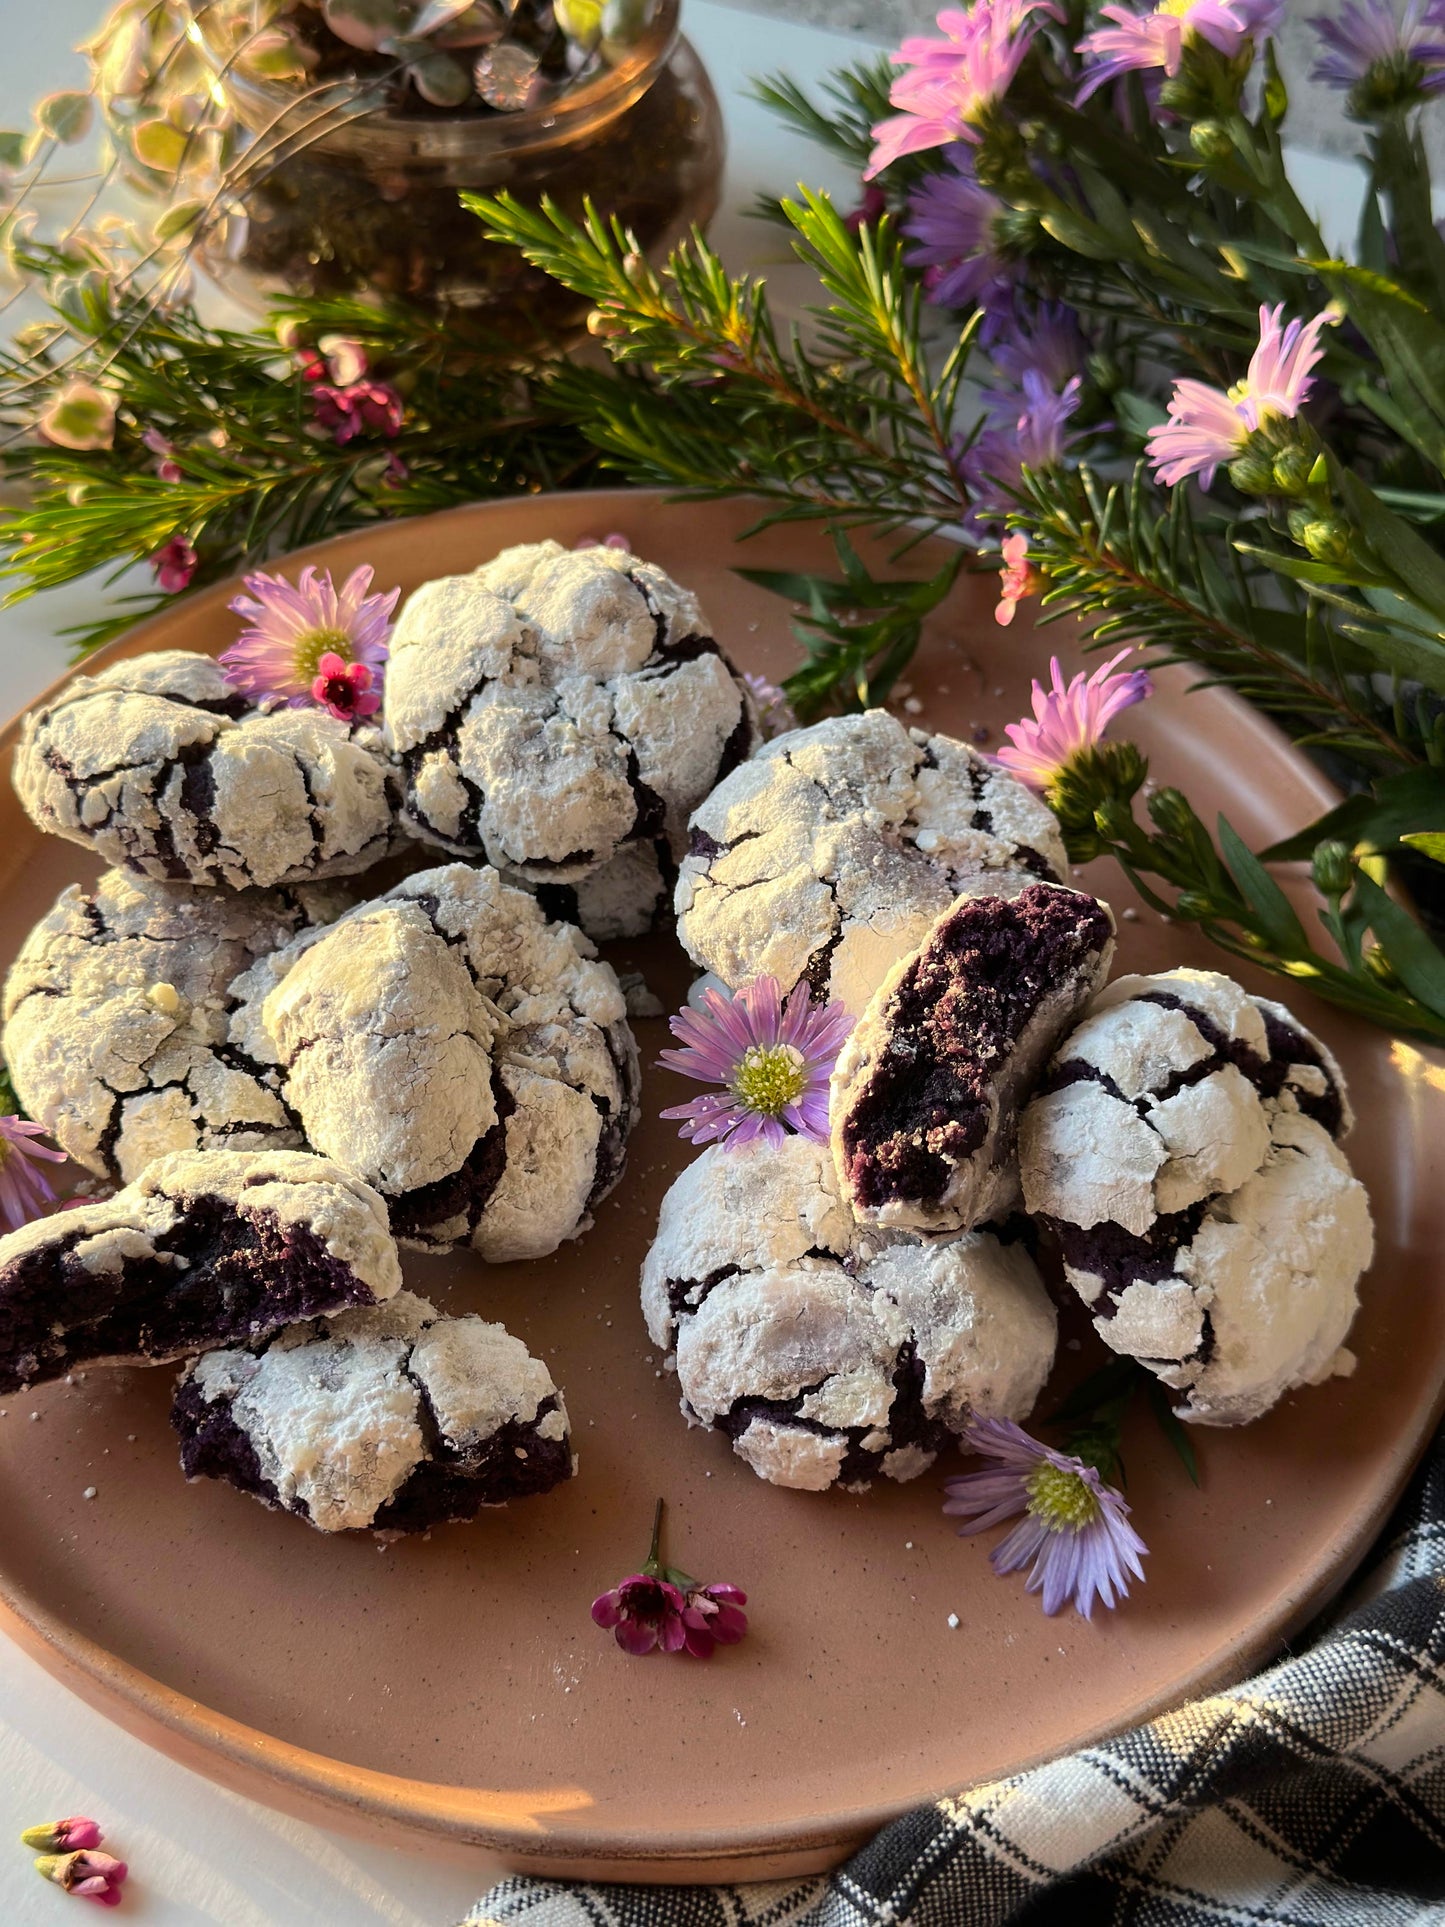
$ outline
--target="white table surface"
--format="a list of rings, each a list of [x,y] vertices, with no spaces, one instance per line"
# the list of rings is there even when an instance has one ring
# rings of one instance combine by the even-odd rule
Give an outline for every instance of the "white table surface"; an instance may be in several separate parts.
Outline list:
[[[214,1786],[123,1733],[0,1636],[0,1927],[38,1927],[78,1920],[69,1901],[32,1875],[24,1849],[8,1845],[25,1825],[76,1811],[101,1818],[111,1846],[132,1865],[124,1906],[114,1917],[154,1927],[342,1927],[452,1927],[493,1877],[487,1866],[373,1845],[298,1822]],[[858,38],[792,25],[704,0],[685,0],[685,29],[708,66],[724,104],[730,138],[726,200],[712,236],[730,266],[766,266],[781,307],[794,309],[806,296],[805,281],[780,232],[743,214],[760,191],[786,191],[799,178],[830,189],[848,206],[854,189],[839,165],[784,129],[743,93],[750,76],[786,69],[806,84],[858,55]],[[102,0],[44,0],[43,6],[7,0],[8,57],[0,73],[0,125],[22,125],[32,96],[79,81],[83,68],[71,50],[103,14]],[[58,632],[103,606],[107,590],[94,577],[0,612],[0,716],[18,710],[65,667],[69,653]],[[1330,242],[1347,244],[1360,189],[1349,163],[1297,156],[1296,182],[1322,213]]]

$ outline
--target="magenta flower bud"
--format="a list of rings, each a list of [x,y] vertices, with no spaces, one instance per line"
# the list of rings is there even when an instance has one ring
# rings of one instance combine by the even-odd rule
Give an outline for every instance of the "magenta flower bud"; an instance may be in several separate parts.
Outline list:
[[[22,1844],[38,1852],[50,1854],[65,1853],[98,1847],[102,1843],[103,1833],[97,1822],[84,1816],[74,1816],[25,1830],[20,1837]]]
[[[126,1863],[103,1851],[81,1850],[74,1852],[39,1856],[34,1863],[36,1871],[45,1879],[59,1886],[66,1893],[91,1900],[104,1906],[118,1906],[121,1900],[121,1888],[129,1873]]]

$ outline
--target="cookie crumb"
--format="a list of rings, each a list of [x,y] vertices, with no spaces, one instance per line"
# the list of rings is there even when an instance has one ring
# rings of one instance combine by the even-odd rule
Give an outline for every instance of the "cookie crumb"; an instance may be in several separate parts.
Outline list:
[[[947,1623],[950,1629],[957,1630],[961,1623],[959,1615],[955,1612],[948,1614]]]

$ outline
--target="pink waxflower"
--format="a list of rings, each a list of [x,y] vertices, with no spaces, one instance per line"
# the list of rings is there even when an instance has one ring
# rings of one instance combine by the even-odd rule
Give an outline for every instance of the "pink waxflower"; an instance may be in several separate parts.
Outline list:
[[[120,1890],[129,1873],[126,1863],[103,1851],[83,1850],[69,1853],[41,1855],[34,1862],[35,1869],[44,1878],[61,1887],[66,1893],[112,1907],[120,1904],[122,1896]]]
[[[1065,686],[1057,657],[1051,659],[1051,687],[1046,691],[1036,679],[1031,686],[1034,718],[1005,726],[1012,746],[999,750],[996,761],[1034,791],[1044,794],[1076,755],[1095,746],[1117,714],[1150,696],[1153,686],[1149,675],[1142,668],[1116,674],[1119,665],[1133,652],[1126,648],[1087,678],[1081,671]]]
[[[192,544],[183,537],[175,536],[150,558],[159,588],[168,593],[179,593],[189,587],[198,565],[198,555]]]
[[[841,1002],[815,1008],[807,984],[796,984],[784,1005],[776,978],[765,975],[732,994],[710,987],[701,994],[701,1009],[686,1008],[670,1020],[670,1030],[685,1048],[660,1052],[659,1065],[701,1082],[721,1084],[724,1088],[662,1111],[662,1118],[685,1120],[679,1135],[695,1143],[729,1140],[740,1146],[762,1137],[775,1146],[784,1142],[786,1123],[795,1133],[826,1143],[828,1136],[828,1083],[838,1055],[853,1023]]]
[[[311,389],[316,422],[333,435],[338,444],[345,444],[365,432],[393,438],[399,434],[404,418],[404,406],[399,391],[391,383],[362,380],[343,386],[317,380]]]
[[[617,531],[613,531],[599,537],[589,534],[580,537],[572,544],[574,551],[582,551],[592,548],[604,546],[618,551],[631,552],[632,546],[629,536]]]
[[[182,470],[176,461],[174,444],[155,427],[148,427],[141,438],[144,445],[156,458],[156,473],[161,480],[171,483],[179,482],[182,478]]]
[[[687,1574],[661,1563],[660,1549],[664,1502],[657,1500],[651,1543],[644,1567],[592,1601],[591,1615],[596,1625],[612,1631],[619,1646],[633,1657],[659,1650],[665,1653],[684,1652],[696,1658],[710,1658],[718,1645],[734,1645],[747,1634],[746,1593],[729,1584],[701,1585]]]
[[[40,1166],[41,1162],[62,1163],[67,1162],[66,1153],[35,1141],[44,1135],[44,1126],[13,1114],[0,1115],[0,1217],[9,1230],[16,1230],[40,1215],[55,1201],[55,1192]]]
[[[380,707],[381,697],[371,687],[374,672],[363,662],[348,662],[338,655],[329,652],[322,656],[310,692],[313,702],[341,721],[352,722],[373,714]]]
[[[1230,462],[1241,452],[1253,432],[1272,419],[1294,419],[1313,388],[1311,371],[1324,354],[1319,339],[1323,328],[1339,318],[1328,308],[1307,322],[1282,322],[1283,303],[1260,307],[1260,337],[1243,379],[1225,392],[1191,378],[1176,382],[1168,408],[1169,420],[1148,431],[1147,451],[1159,478],[1170,487],[1196,473],[1207,490],[1220,463]]]
[[[1036,592],[1043,578],[1028,564],[1028,538],[1020,531],[1007,536],[1002,545],[1003,568],[1000,579],[999,600],[994,612],[996,622],[1001,626],[1008,626],[1013,621],[1019,601]]]
[[[1063,17],[1054,0],[975,0],[967,10],[945,9],[936,18],[945,38],[909,37],[891,59],[907,70],[893,83],[889,102],[902,111],[872,127],[875,148],[863,176],[865,183],[905,155],[962,140],[978,143],[980,123],[1007,91],[1030,48],[1038,22],[1033,16]]]
[[[401,593],[399,587],[380,595],[367,594],[375,572],[368,566],[357,567],[337,589],[330,574],[307,565],[294,585],[282,576],[257,571],[244,579],[247,594],[235,596],[228,607],[248,622],[237,642],[221,655],[227,682],[258,701],[276,700],[297,708],[318,701],[314,689],[325,656],[365,665],[378,684],[388,655],[390,618]],[[370,694],[371,683],[358,693]]]
[[[994,1461],[995,1468],[947,1481],[944,1511],[969,1521],[958,1529],[965,1536],[1022,1514],[1020,1522],[989,1557],[994,1570],[1002,1576],[1030,1564],[1026,1591],[1043,1593],[1043,1611],[1052,1617],[1068,1602],[1088,1620],[1096,1598],[1108,1609],[1127,1595],[1130,1576],[1143,1580],[1144,1543],[1129,1523],[1130,1507],[1093,1467],[1081,1459],[1052,1450],[1006,1419],[973,1420],[964,1433],[965,1448]]]
[[[51,1853],[66,1853],[99,1847],[104,1837],[98,1822],[83,1816],[72,1816],[57,1821],[26,1829],[20,1836],[22,1844],[38,1852]]]
[[[325,357],[331,381],[342,388],[350,387],[363,380],[368,371],[369,364],[364,344],[351,338],[337,335],[327,335],[320,338],[318,348]]]
[[[846,216],[844,224],[849,231],[856,233],[877,223],[888,211],[887,197],[881,188],[871,183],[865,183],[862,187],[859,205]]]
[[[1165,0],[1161,7],[1140,15],[1119,4],[1102,6],[1101,18],[1112,23],[1085,36],[1075,49],[1086,62],[1086,75],[1075,101],[1080,105],[1098,89],[1132,71],[1161,70],[1170,79],[1179,72],[1185,47],[1195,37],[1228,57],[1233,57],[1247,41],[1275,32],[1283,13],[1283,0]]]

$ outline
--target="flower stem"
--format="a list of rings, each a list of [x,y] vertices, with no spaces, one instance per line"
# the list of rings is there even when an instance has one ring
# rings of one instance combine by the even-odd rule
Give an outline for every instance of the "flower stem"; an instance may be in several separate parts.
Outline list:
[[[643,1573],[653,1577],[661,1576],[662,1572],[660,1561],[660,1542],[664,1508],[664,1501],[660,1496],[656,1503],[650,1547],[647,1559],[642,1568]]]

